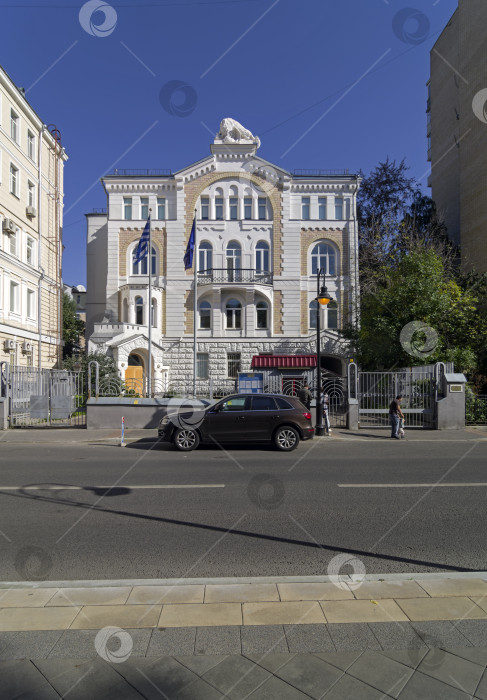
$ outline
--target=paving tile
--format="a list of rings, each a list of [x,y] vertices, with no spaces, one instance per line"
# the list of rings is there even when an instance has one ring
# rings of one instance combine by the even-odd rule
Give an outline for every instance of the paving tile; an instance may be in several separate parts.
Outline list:
[[[404,598],[409,598],[428,597],[428,594],[414,581],[401,581],[365,581],[357,588],[353,590],[354,594],[357,599],[378,599],[385,598],[389,599]]]
[[[56,658],[71,659],[75,658],[82,659],[98,658],[99,655],[95,646],[95,638],[100,630],[77,630],[71,629],[65,631],[46,657],[51,658]],[[144,657],[146,654],[152,632],[152,629],[126,629],[123,631],[129,634],[133,645],[129,656]],[[106,646],[107,652],[116,652],[120,647],[120,641],[117,636],[107,640]]]
[[[0,589],[0,608],[9,607],[44,607],[48,602],[57,592],[59,588],[41,588],[39,589]]]
[[[270,673],[243,656],[235,656],[229,656],[219,664],[205,673],[203,679],[212,685],[233,700],[242,700],[255,690],[268,679],[270,678]]]
[[[268,602],[280,600],[276,584],[244,584],[214,585],[210,584],[205,586],[205,594],[204,603],[239,602]]]
[[[380,644],[367,624],[363,623],[357,623],[353,624],[335,624],[327,626],[337,651],[361,651],[368,649],[381,650]]]
[[[487,648],[465,647],[467,648],[448,648],[448,651],[452,654],[468,660],[480,666],[487,667]]]
[[[204,597],[204,585],[177,585],[173,586],[134,586],[127,601],[128,604],[142,604],[203,603]]]
[[[487,671],[485,671],[475,693],[475,698],[478,698],[480,700],[487,700]]]
[[[360,651],[355,651],[352,652],[315,653],[314,655],[332,665],[344,671],[346,671],[360,656],[364,652]]]
[[[172,604],[163,606],[158,625],[160,627],[212,626],[233,625],[242,625],[242,618],[241,605],[237,603],[193,604]]]
[[[38,660],[34,663],[46,677],[49,682],[62,697],[69,697],[69,700],[86,700],[86,698],[103,698],[103,700],[141,700],[140,694],[132,688],[105,662],[95,659],[82,662],[75,659],[70,660],[62,659],[47,659],[45,660]]]
[[[248,700],[309,700],[309,696],[301,692],[278,678],[273,676],[256,690],[248,696]]]
[[[406,614],[411,621],[417,621],[467,619],[487,619],[487,613],[480,608],[468,598],[460,597],[440,598],[402,599],[398,600],[398,604]]]
[[[246,655],[249,653],[284,652],[285,653],[289,651],[285,633],[283,626],[277,625],[258,625],[256,626],[250,625],[241,627],[241,633],[242,653]]]
[[[241,654],[241,628],[236,626],[216,626],[214,627],[198,627],[196,631],[195,654],[200,655],[216,655]]]
[[[467,578],[449,579],[417,579],[417,583],[431,596],[435,597],[448,596],[487,596],[487,582],[481,579],[471,579]]]
[[[419,672],[415,672],[400,695],[400,700],[471,700],[471,695],[458,690],[435,679]]]
[[[68,608],[64,607],[52,608],[42,607],[44,608],[6,608],[0,609],[0,631],[63,630],[67,629],[71,624],[78,614],[81,608]]]
[[[188,627],[186,628],[176,628],[156,629],[152,630],[152,635],[149,642],[146,654],[147,657],[160,656],[175,656],[194,653],[196,633],[196,627]]]
[[[290,661],[296,655],[289,653],[273,653],[260,654],[248,653],[244,655],[255,663],[256,663],[272,673],[274,673],[280,668]]]
[[[198,680],[171,696],[170,700],[222,700],[222,693],[201,679]]]
[[[148,700],[160,700],[166,698],[172,700],[175,695],[198,680],[198,676],[189,669],[170,657],[162,657],[158,659],[131,659],[121,664],[114,664],[112,668],[138,691],[142,697]],[[101,696],[92,696],[97,698]]]
[[[86,588],[64,588],[59,590],[46,605],[51,606],[73,606],[96,605],[122,605],[126,602],[131,590],[130,586],[125,587],[108,587]]]
[[[101,629],[107,626],[114,626],[122,628],[141,628],[154,627],[157,625],[161,610],[161,606],[141,605],[115,605],[107,606],[97,605],[95,606],[84,606],[81,610],[72,624],[70,629]]]
[[[428,652],[428,646],[424,646],[420,649],[415,649],[415,648],[404,650],[392,650],[382,651],[381,654],[386,657],[410,667],[416,669],[419,664]]]
[[[470,643],[477,647],[487,648],[487,621],[483,620],[462,620],[454,623],[455,629],[468,639]],[[461,647],[466,646],[465,644],[460,644],[457,646]]]
[[[2,700],[9,700],[16,697],[21,693],[32,692],[46,685],[46,679],[42,674],[30,660],[10,660],[8,661],[0,661],[0,678],[1,694]]]
[[[323,696],[323,700],[350,700],[350,698],[364,700],[386,700],[390,696],[385,696],[382,692],[362,682],[351,676],[345,675]]]
[[[297,654],[287,663],[275,672],[276,675],[299,690],[309,695],[317,700],[322,697],[325,693],[343,674],[340,670],[325,662],[313,655]]]
[[[352,676],[361,681],[394,698],[398,698],[401,691],[414,672],[412,668],[397,662],[380,654],[369,651],[365,651],[347,671],[347,674]]]
[[[226,657],[226,655],[205,655],[198,656],[196,655],[183,655],[185,656],[178,655],[175,659],[195,673],[196,675],[201,676],[206,672],[223,661]]]
[[[395,601],[386,599],[375,602],[368,600],[357,600],[326,602],[321,602],[320,604],[325,614],[328,623],[382,622],[401,621],[408,621],[406,616]]]
[[[335,647],[330,636],[327,625],[285,625],[284,628],[287,640],[289,651],[297,653],[330,652],[335,651]]]
[[[448,685],[472,694],[475,690],[479,682],[484,671],[484,668],[467,660],[451,654],[445,651],[440,655],[437,650],[431,649],[422,661],[418,667],[418,671],[439,680]]]
[[[286,583],[277,585],[279,592],[282,601],[323,600],[338,600],[353,599],[353,594],[344,582],[339,587],[332,583]]]
[[[368,623],[371,629],[383,649],[391,650],[396,649],[418,649],[426,646],[422,639],[417,633],[409,622],[384,622],[382,623]]]
[[[0,659],[26,659],[46,658],[63,633],[62,629],[57,631],[37,631],[3,632],[0,633]]]
[[[320,607],[319,603],[312,601],[305,601],[301,602],[247,603],[242,604],[244,625],[300,624],[310,624],[325,623],[326,620]]]
[[[440,647],[446,649],[453,647],[457,648],[473,646],[459,630],[460,626],[464,624],[462,621],[453,623],[449,621],[431,621],[429,622],[415,622],[411,623],[412,626],[423,640],[428,647],[436,648]]]

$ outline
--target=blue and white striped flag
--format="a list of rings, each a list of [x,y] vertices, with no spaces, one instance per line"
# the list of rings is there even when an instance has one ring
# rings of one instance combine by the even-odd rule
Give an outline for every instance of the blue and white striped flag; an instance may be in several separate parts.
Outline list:
[[[136,264],[143,260],[148,254],[148,250],[150,234],[150,214],[149,216],[142,234],[137,247],[134,251],[133,256],[133,263]]]

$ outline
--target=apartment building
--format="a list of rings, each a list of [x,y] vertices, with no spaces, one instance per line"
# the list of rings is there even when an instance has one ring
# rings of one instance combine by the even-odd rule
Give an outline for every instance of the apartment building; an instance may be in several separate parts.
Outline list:
[[[20,366],[56,367],[62,356],[62,282],[61,278],[62,250],[63,170],[67,157],[60,140],[60,134],[54,126],[46,126],[28,102],[23,89],[16,86],[4,69],[0,67],[0,360]]]

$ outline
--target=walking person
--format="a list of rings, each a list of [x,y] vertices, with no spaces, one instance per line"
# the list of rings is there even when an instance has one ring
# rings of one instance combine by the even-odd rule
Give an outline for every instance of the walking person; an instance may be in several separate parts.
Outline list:
[[[323,414],[325,429],[327,435],[331,434],[331,430],[329,416],[329,396],[323,388],[321,398],[323,410]]]
[[[309,411],[311,407],[312,395],[309,388],[309,384],[306,382],[303,386],[298,389],[297,394],[298,398],[305,407],[306,407]]]
[[[391,427],[391,438],[400,440],[399,430],[400,426],[400,420],[404,420],[404,415],[401,409],[400,405],[403,397],[399,394],[396,398],[391,401],[389,408],[389,415]]]

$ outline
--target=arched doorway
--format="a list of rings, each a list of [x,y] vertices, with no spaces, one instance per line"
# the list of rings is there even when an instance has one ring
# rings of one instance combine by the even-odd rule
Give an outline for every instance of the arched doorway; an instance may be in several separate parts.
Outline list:
[[[128,365],[125,371],[125,381],[127,389],[130,393],[136,394],[143,397],[144,391],[144,360],[138,353],[131,353],[128,358]]]

